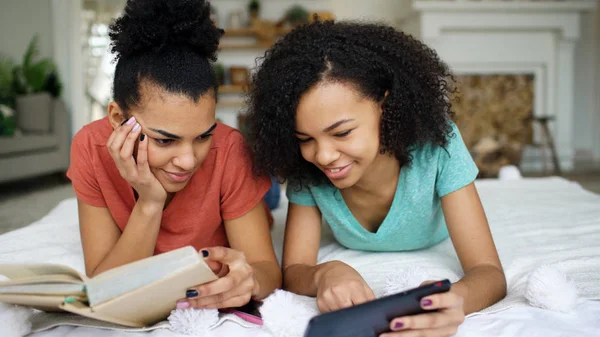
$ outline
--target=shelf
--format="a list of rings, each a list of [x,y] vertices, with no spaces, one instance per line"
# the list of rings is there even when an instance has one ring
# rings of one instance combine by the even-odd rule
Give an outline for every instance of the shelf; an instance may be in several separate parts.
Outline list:
[[[230,108],[243,107],[245,103],[244,101],[240,100],[238,101],[222,101],[217,103],[217,108]]]
[[[246,92],[245,87],[242,85],[221,85],[218,90],[220,94],[233,94],[238,93],[236,94],[241,94]]]
[[[218,49],[221,50],[234,50],[255,49],[267,49],[272,46],[273,42],[269,41],[267,42],[243,43],[231,43],[227,44],[219,45]]]
[[[249,28],[235,28],[225,29],[225,34],[222,36],[227,37],[242,37],[255,36],[257,31],[253,28],[247,27]]]
[[[260,35],[260,31],[256,28],[252,27],[247,27],[245,28],[233,28],[225,29],[224,37],[254,37]],[[276,28],[276,36],[282,36],[286,34],[292,30],[292,28],[285,27],[281,28]]]

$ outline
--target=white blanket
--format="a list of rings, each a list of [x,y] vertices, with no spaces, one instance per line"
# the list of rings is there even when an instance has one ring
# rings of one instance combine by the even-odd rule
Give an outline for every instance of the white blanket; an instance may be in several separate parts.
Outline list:
[[[527,304],[524,297],[528,278],[535,269],[544,264],[552,265],[567,275],[576,285],[582,298],[600,300],[600,196],[584,190],[577,184],[558,178],[506,181],[488,180],[478,181],[477,185],[508,282],[508,296],[502,301],[480,313],[492,313],[515,306]],[[348,250],[333,242],[323,245],[319,255],[319,261],[342,260],[357,269],[377,294],[384,291],[385,281],[395,270],[418,266],[424,269],[431,279],[447,278],[456,282],[462,275],[461,266],[449,239],[430,249],[404,253],[373,253]]]
[[[495,314],[471,317],[461,326],[458,336],[477,336],[481,335],[512,336],[524,335],[533,326],[548,332],[540,334],[540,330],[535,334],[547,336],[577,335],[582,336],[598,336],[600,329],[600,302],[580,301],[574,313],[564,314],[528,307],[524,295],[528,277],[541,264],[553,264],[575,282],[582,298],[600,299],[600,240],[600,196],[585,191],[578,185],[559,178],[545,178],[510,181],[483,180],[477,183],[508,280],[509,294],[506,299],[482,312]],[[66,264],[80,270],[84,269],[77,222],[76,201],[71,199],[62,202],[45,217],[31,226],[0,236],[0,262],[50,262]],[[407,268],[418,266],[432,279],[448,278],[455,282],[461,275],[460,266],[449,240],[428,250],[406,253],[370,253],[346,250],[333,241],[326,231],[319,256],[319,261],[340,260],[347,262],[358,270],[378,294],[384,291],[386,279]],[[120,332],[85,328],[61,327],[34,335],[38,337],[77,335],[104,337],[119,335]],[[231,322],[227,322],[210,333],[215,337],[235,335],[270,336],[264,329],[249,330]],[[280,258],[285,208],[275,211],[276,225],[272,235]],[[143,334],[146,335],[170,337],[178,335],[164,329]],[[541,318],[538,325],[522,325]],[[480,334],[485,330],[494,334]],[[546,328],[560,324],[552,329]]]

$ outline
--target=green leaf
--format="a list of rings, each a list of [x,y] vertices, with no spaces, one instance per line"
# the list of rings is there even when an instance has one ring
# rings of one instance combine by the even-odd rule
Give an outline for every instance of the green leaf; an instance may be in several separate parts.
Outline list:
[[[31,61],[39,55],[38,36],[36,34],[30,41],[30,42],[26,51],[23,58],[23,69],[28,69],[31,65]]]
[[[45,59],[31,65],[27,68],[23,68],[23,74],[32,92],[34,93],[42,91],[46,82],[46,78],[52,71],[54,67],[51,61],[47,59]]]
[[[13,90],[13,80],[14,78],[13,74],[14,62],[9,58],[5,56],[0,56],[0,97],[7,97],[11,95]]]

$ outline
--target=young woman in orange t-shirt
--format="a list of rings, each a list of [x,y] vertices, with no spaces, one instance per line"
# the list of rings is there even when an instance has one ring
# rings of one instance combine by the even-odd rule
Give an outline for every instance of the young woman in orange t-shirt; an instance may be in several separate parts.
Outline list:
[[[237,130],[216,122],[215,109],[218,84],[210,62],[216,60],[215,54],[223,31],[216,28],[210,18],[209,4],[205,1],[161,0],[128,0],[123,15],[110,26],[111,47],[117,61],[113,86],[114,101],[109,104],[107,117],[85,126],[73,139],[69,172],[77,196],[81,234],[87,275],[93,276],[110,269],[160,253],[188,245],[197,248],[221,278],[181,295],[185,299],[177,303],[177,308],[224,308],[244,305],[252,298],[263,299],[281,284],[281,273],[272,246],[269,229],[270,216],[263,199],[271,184],[269,177],[254,177],[248,150],[243,138]]]

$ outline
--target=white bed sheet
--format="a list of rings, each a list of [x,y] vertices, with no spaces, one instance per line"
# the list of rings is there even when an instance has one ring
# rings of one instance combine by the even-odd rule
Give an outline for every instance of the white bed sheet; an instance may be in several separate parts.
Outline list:
[[[566,273],[573,271],[583,297],[598,299],[598,290],[600,286],[600,248],[589,246],[591,242],[600,238],[600,196],[587,192],[577,185],[558,178],[544,178],[519,181],[478,181],[478,187],[495,237],[502,239],[497,244],[509,281],[509,291],[518,292],[523,291],[528,271],[538,263],[569,261],[562,264]],[[572,313],[558,313],[527,306],[522,296],[514,296],[497,307],[498,312],[469,317],[461,326],[456,336],[496,336],[500,337],[531,336],[560,337],[565,336],[600,337],[600,302],[581,299]],[[83,271],[83,262],[78,228],[76,200],[69,199],[62,202],[46,216],[30,226],[0,236],[0,262],[45,262],[62,263]],[[125,332],[79,327],[62,326],[47,331],[35,333],[33,337],[73,336],[107,337],[118,336],[147,336],[165,337],[184,336],[165,329],[142,333]],[[366,253],[348,251],[333,243],[325,242],[320,257],[324,260],[339,258],[357,267],[369,282],[381,279],[381,275],[373,271],[381,268],[368,268]],[[272,337],[266,330],[244,328],[232,322],[226,322],[211,332],[212,337],[239,336]],[[523,246],[512,247],[504,237],[519,229],[518,225],[532,227],[532,231],[523,231],[518,240],[527,242],[536,247],[547,245],[552,249],[542,250],[538,253],[549,257],[535,261],[535,254],[519,255],[525,253]],[[281,256],[282,224],[285,217],[285,206],[275,211],[276,225],[273,234],[278,256]],[[575,249],[567,244],[555,241],[558,235],[581,243],[582,249]],[[451,257],[443,263],[456,264],[455,257]],[[578,268],[572,268],[572,261],[584,261],[576,264]],[[546,224],[549,230],[538,230]],[[440,245],[441,252],[449,242]],[[431,268],[431,274],[435,275],[436,268]],[[281,204],[287,203],[284,197]],[[556,251],[565,251],[562,255]]]

